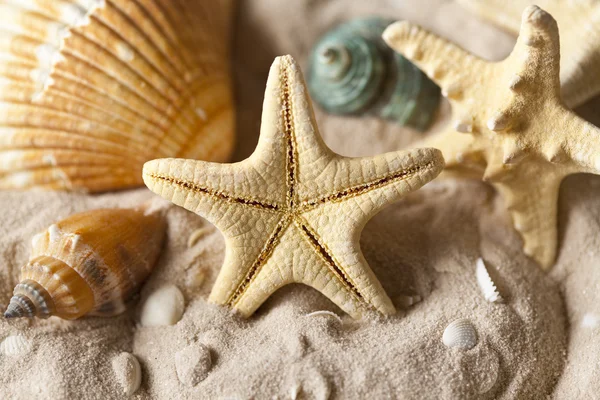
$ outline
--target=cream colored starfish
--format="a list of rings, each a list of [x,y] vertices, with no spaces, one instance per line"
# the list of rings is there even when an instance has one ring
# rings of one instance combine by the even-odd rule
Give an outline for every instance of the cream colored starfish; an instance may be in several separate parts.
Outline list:
[[[212,302],[231,307],[248,317],[275,291],[284,285],[295,282],[303,283],[317,289],[350,315],[358,318],[365,310],[374,309],[383,314],[393,314],[395,308],[362,255],[359,244],[360,234],[366,222],[382,208],[433,179],[443,168],[443,159],[439,150],[427,149],[393,152],[373,157],[347,158],[337,155],[327,148],[319,135],[307,90],[298,65],[290,56],[276,58],[270,72],[265,97],[260,138],[256,151],[246,160],[231,165],[180,159],[164,159],[148,162],[144,168],[144,181],[149,188],[163,197],[206,218],[220,229],[226,240],[227,249],[224,264],[210,296]]]
[[[571,108],[575,108],[600,93],[600,75],[597,70],[600,63],[600,1],[594,0],[488,0],[458,0],[459,3],[479,14],[493,23],[516,35],[519,31],[521,11],[528,6],[535,4],[550,13],[556,18],[561,33],[560,38],[562,51],[560,80],[563,101]]]
[[[452,105],[453,115],[459,116],[451,130],[431,139],[426,143],[441,149],[449,166],[484,171],[483,179],[490,181],[503,197],[512,216],[515,227],[523,237],[525,252],[547,269],[555,260],[557,241],[557,204],[560,183],[565,176],[579,172],[600,173],[600,129],[578,117],[564,105],[560,97],[559,70],[559,41],[557,23],[549,14],[534,5],[523,11],[521,32],[513,51],[507,59],[498,63],[487,62],[434,35],[406,22],[394,23],[384,33],[384,38],[390,46],[413,61],[439,84]]]

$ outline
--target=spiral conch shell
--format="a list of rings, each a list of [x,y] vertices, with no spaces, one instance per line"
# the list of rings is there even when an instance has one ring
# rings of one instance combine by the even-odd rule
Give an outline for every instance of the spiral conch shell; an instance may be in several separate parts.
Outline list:
[[[437,109],[440,98],[440,89],[423,73],[407,59],[396,53],[386,45],[381,36],[386,27],[394,21],[389,19],[371,17],[351,20],[336,27],[326,33],[313,48],[309,63],[308,84],[312,99],[327,111],[335,114],[371,114],[422,130],[429,126]]]
[[[56,316],[66,319],[75,319],[87,314],[102,316],[117,315],[125,310],[125,304],[139,288],[151,271],[159,255],[165,231],[165,223],[161,212],[147,213],[142,209],[102,209],[75,214],[51,226],[45,231],[35,236],[32,241],[33,250],[29,262],[21,270],[20,283],[16,286],[5,314],[6,318],[25,317],[43,317]]]
[[[0,189],[16,189],[37,188],[96,192],[141,185],[143,162],[156,158],[179,157],[218,161],[227,161],[233,145],[233,108],[230,90],[229,55],[230,18],[234,0],[188,1],[154,0],[2,0],[0,6]]]

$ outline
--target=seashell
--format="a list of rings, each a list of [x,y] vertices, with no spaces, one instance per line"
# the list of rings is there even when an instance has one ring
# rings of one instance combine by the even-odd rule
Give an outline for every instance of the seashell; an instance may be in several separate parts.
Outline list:
[[[0,21],[3,27],[0,39],[0,189],[39,188],[96,192],[142,185],[142,167],[145,161],[163,157],[180,157],[219,161],[227,160],[233,147],[234,113],[230,87],[229,54],[230,19],[233,9],[233,0],[173,2],[169,0],[138,1],[118,0],[38,0],[34,1],[6,0],[0,3]]]
[[[583,317],[582,321],[581,322],[581,327],[588,328],[593,328],[600,327],[600,316],[596,314],[592,313],[586,313]]]
[[[343,325],[343,321],[340,316],[333,312],[325,310],[319,310],[321,311],[317,311],[306,314],[305,317],[310,317],[321,316],[333,318],[335,320],[341,325]]]
[[[177,375],[181,383],[191,387],[195,386],[207,377],[212,365],[210,350],[202,344],[193,344],[177,352],[175,356],[175,363]]]
[[[410,307],[422,301],[422,297],[419,295],[401,295],[396,298],[397,304],[398,302],[400,306],[405,309]]]
[[[141,311],[140,322],[142,326],[163,326],[174,325],[182,318],[185,308],[185,302],[184,297],[180,290],[174,284],[161,287],[150,294],[144,303]]]
[[[485,264],[483,260],[479,258],[476,263],[476,276],[478,284],[485,299],[490,302],[501,302],[502,298],[488,272]]]
[[[35,236],[32,241],[32,252],[29,262],[21,270],[20,282],[15,288],[9,305],[5,313],[6,318],[33,317],[47,318],[53,315],[65,319],[75,319],[84,315],[109,316],[116,315],[125,311],[125,304],[138,290],[150,273],[159,255],[165,231],[165,223],[161,213],[147,213],[142,209],[100,209],[73,215],[51,226],[45,231]]]
[[[391,50],[381,38],[382,32],[394,20],[374,17],[355,19],[340,25],[325,33],[314,47],[310,56],[307,86],[314,101],[327,111],[336,114],[369,114],[396,121],[402,125],[408,125],[423,131],[429,126],[438,107],[440,99],[440,89],[423,73],[405,58]]]
[[[125,395],[130,396],[136,392],[140,387],[142,376],[141,366],[137,358],[133,354],[126,352],[122,352],[112,360],[112,367],[117,380],[123,389]]]
[[[443,343],[448,347],[455,347],[466,350],[473,348],[477,343],[477,334],[475,328],[468,319],[459,319],[450,323],[444,331],[442,339]]]
[[[5,338],[0,344],[0,353],[9,356],[20,356],[28,353],[32,350],[32,346],[30,341],[26,337],[22,335],[13,335]]]

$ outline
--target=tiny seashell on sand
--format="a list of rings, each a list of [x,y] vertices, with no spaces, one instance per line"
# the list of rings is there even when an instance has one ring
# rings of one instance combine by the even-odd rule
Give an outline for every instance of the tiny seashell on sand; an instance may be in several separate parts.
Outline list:
[[[195,268],[187,271],[187,274],[185,282],[186,287],[192,290],[197,290],[203,285],[207,278],[208,272],[206,268]]]
[[[182,292],[174,285],[166,285],[157,289],[148,296],[142,307],[140,318],[141,325],[146,327],[155,326],[163,326],[174,325],[181,319],[185,309],[185,301]]]
[[[1,353],[7,356],[21,356],[28,353],[32,350],[32,345],[30,341],[23,335],[18,334],[6,337],[0,344],[0,353]]]
[[[333,312],[325,310],[319,310],[321,311],[317,311],[306,314],[305,317],[315,317],[322,316],[334,319],[336,321],[341,325],[343,324],[343,321],[340,316]]]
[[[212,366],[212,361],[209,348],[204,345],[199,343],[195,343],[177,352],[175,356],[175,363],[177,375],[181,383],[191,387],[195,386],[206,378]]]
[[[583,317],[581,322],[581,326],[585,328],[596,328],[600,327],[600,315],[592,313],[586,313]]]
[[[454,347],[466,350],[473,348],[477,343],[477,334],[475,328],[469,320],[465,319],[459,319],[450,323],[444,331],[442,339],[443,343],[448,347]]]
[[[422,301],[422,297],[419,295],[401,295],[396,298],[396,301],[400,307],[404,308],[408,308]]]
[[[28,263],[22,267],[19,282],[14,289],[12,297],[5,313],[5,318],[47,318],[51,316],[72,320],[85,315],[112,316],[125,312],[126,304],[137,292],[154,267],[160,253],[166,226],[162,213],[147,214],[142,206],[138,209],[101,209],[75,214],[52,225],[32,239],[32,252]]]
[[[503,300],[496,286],[488,272],[487,268],[483,259],[479,258],[476,263],[476,276],[478,284],[483,295],[486,300],[490,302],[500,302]]]
[[[136,392],[140,387],[142,376],[141,366],[137,358],[133,354],[126,352],[122,352],[112,360],[112,366],[116,379],[122,388],[125,395],[130,396]]]

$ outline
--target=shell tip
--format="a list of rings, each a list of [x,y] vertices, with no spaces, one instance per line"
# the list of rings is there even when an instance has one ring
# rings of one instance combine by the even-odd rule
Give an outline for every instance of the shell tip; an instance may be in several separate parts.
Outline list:
[[[10,319],[22,317],[25,315],[25,310],[22,308],[17,304],[11,303],[8,307],[6,311],[4,312],[4,316],[6,319]]]
[[[33,317],[34,313],[33,307],[26,299],[17,296],[13,296],[10,301],[9,305],[4,313],[4,317],[7,319],[11,319],[25,317]]]

